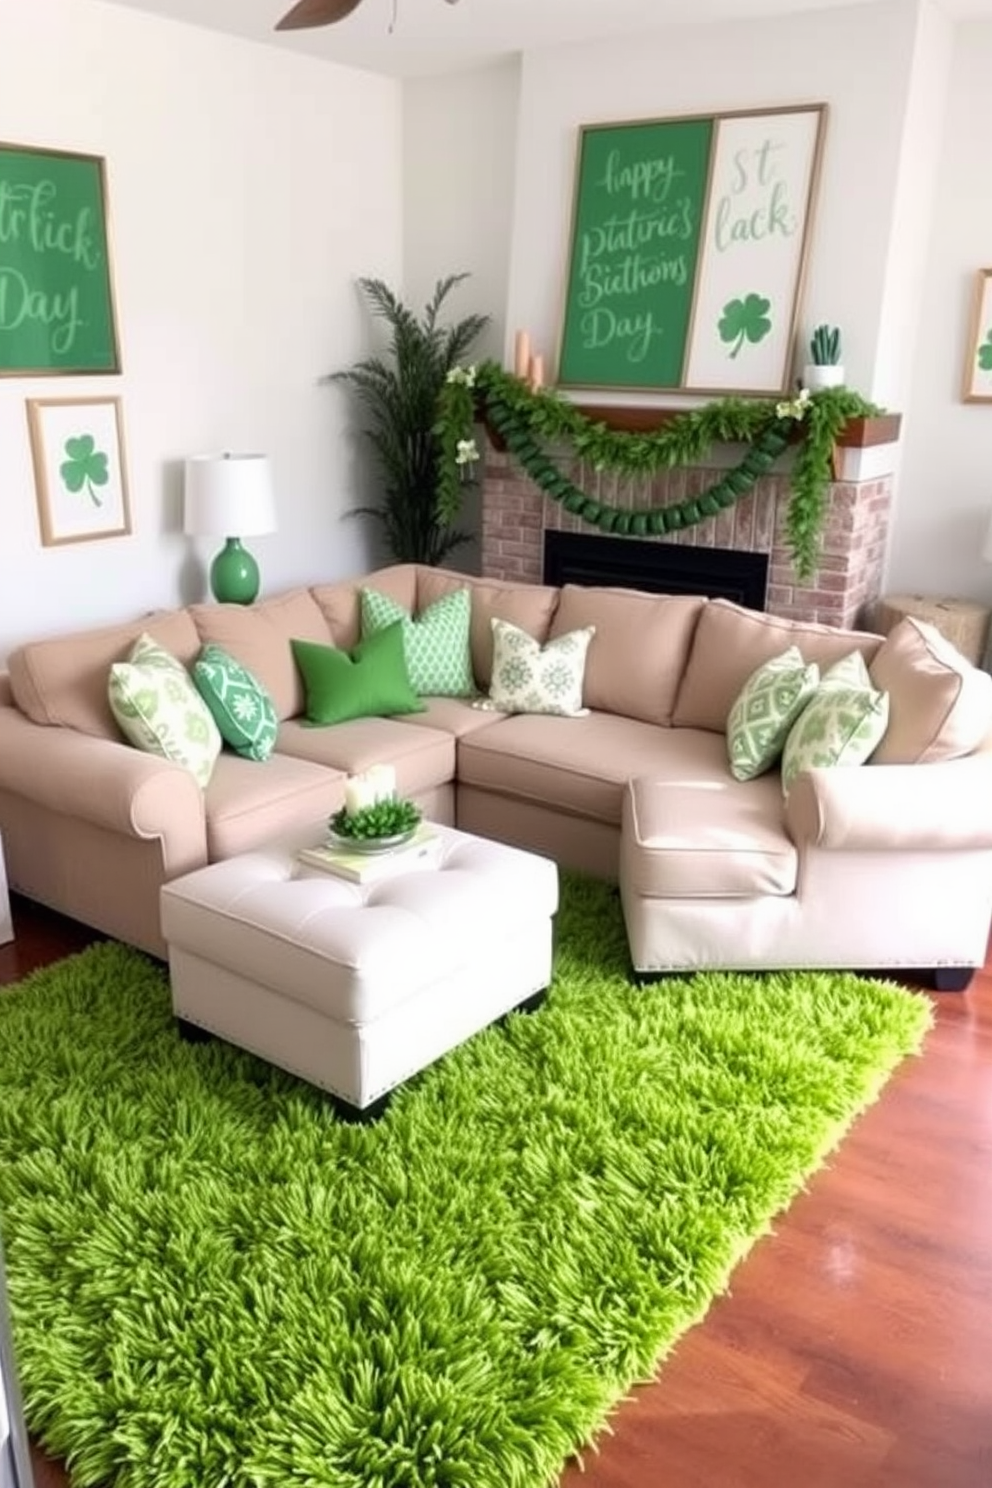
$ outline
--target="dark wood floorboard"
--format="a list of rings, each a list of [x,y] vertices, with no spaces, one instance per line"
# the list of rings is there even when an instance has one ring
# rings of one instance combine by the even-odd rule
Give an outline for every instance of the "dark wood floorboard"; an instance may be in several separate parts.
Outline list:
[[[596,1448],[564,1473],[561,1488],[992,1488],[992,959],[965,994],[932,994],[937,1020],[920,1059],[908,1060],[787,1212],[736,1269],[728,1292],[678,1344],[653,1381],[640,1387],[622,1404]],[[88,944],[92,933],[22,900],[14,899],[16,942],[0,949],[0,985]],[[60,1465],[35,1452],[37,1488],[65,1488],[67,1479]]]

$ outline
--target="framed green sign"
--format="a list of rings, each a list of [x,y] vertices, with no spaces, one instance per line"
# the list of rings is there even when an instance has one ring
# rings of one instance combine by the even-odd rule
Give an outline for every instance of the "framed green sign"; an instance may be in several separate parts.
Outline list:
[[[788,388],[826,105],[810,105],[584,126],[580,127],[558,373],[561,386],[729,393],[774,393]]]
[[[0,376],[117,373],[120,369],[108,232],[104,161],[101,157],[0,143]]]

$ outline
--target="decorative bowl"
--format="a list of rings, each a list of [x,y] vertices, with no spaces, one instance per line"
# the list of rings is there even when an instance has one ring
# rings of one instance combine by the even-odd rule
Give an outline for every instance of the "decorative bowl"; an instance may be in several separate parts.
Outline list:
[[[330,845],[336,849],[357,854],[370,855],[385,853],[409,843],[414,837],[418,829],[419,823],[403,831],[385,836],[364,838],[345,836],[330,829],[328,841]]]

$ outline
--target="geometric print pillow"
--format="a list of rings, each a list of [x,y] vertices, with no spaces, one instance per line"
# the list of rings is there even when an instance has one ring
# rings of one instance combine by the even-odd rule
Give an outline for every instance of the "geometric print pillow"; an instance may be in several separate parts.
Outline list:
[[[126,661],[111,665],[108,683],[108,700],[115,718],[126,738],[138,749],[175,762],[191,772],[201,788],[207,785],[223,743],[215,721],[181,662],[144,632],[133,645]]]
[[[833,684],[820,689],[793,725],[785,745],[782,763],[782,790],[788,791],[795,776],[802,771],[818,767],[855,766],[865,763],[880,743],[887,727],[889,714],[889,698],[887,693],[864,688],[846,688]]]
[[[816,663],[805,664],[797,645],[761,664],[746,680],[731,708],[727,724],[728,756],[732,775],[742,781],[753,779],[773,767],[781,753],[792,725],[816,691],[820,675]]]
[[[378,633],[397,621],[401,621],[406,666],[411,686],[418,696],[470,697],[479,693],[473,677],[470,646],[471,597],[467,587],[441,597],[415,617],[390,597],[372,589],[361,589],[360,594],[362,638]]]
[[[278,721],[273,703],[268,693],[251,672],[219,645],[210,642],[202,648],[193,666],[193,679],[198,691],[208,706],[223,739],[240,756],[259,761],[268,759],[273,750],[277,735]]]
[[[488,709],[512,714],[525,713],[575,717],[589,712],[583,705],[583,682],[588,649],[595,632],[595,625],[578,629],[549,641],[543,646],[526,632],[507,621],[494,617],[491,621],[494,645],[490,692],[484,706]]]

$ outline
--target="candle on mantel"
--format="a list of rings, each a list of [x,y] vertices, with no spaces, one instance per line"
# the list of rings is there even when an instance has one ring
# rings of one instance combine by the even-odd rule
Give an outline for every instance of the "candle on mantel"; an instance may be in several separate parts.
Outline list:
[[[543,355],[536,353],[530,356],[528,380],[531,388],[536,390],[544,386],[544,360]]]
[[[515,343],[515,352],[514,365],[515,375],[523,380],[528,378],[531,359],[531,345],[529,333],[525,330],[520,330],[516,332]]]

